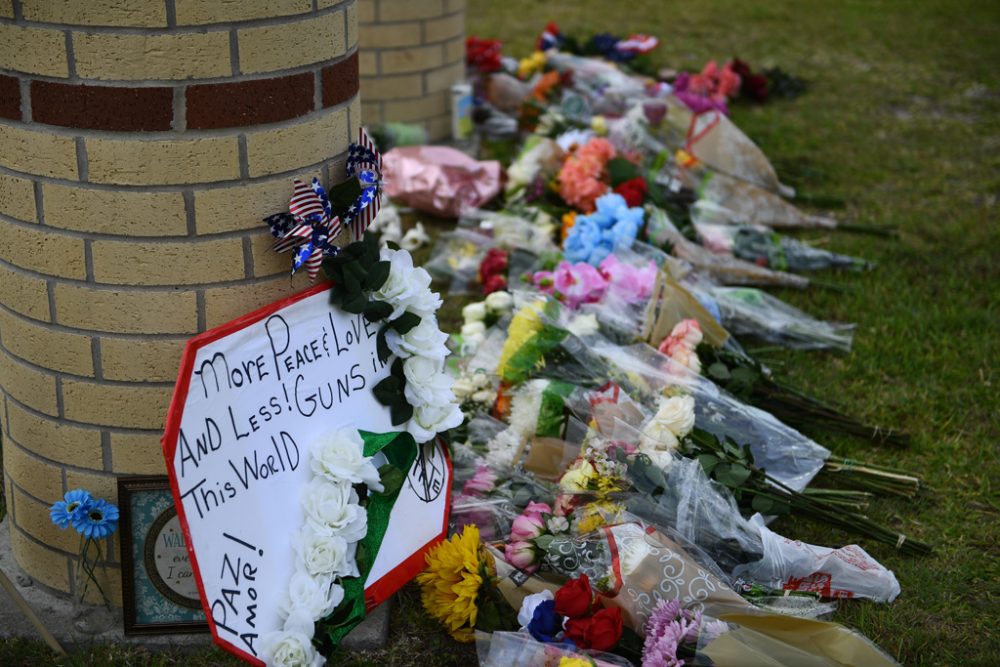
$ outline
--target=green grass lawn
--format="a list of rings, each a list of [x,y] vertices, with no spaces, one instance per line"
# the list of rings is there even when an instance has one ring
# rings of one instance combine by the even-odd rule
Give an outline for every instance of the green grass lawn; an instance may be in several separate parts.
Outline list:
[[[766,356],[782,377],[874,423],[899,426],[914,436],[909,450],[874,447],[844,439],[818,437],[836,453],[906,468],[923,476],[932,489],[915,501],[880,501],[871,516],[935,546],[936,554],[923,558],[900,557],[891,548],[860,542],[896,574],[904,592],[892,606],[845,602],[836,619],[860,630],[906,665],[1000,665],[1000,476],[997,464],[1000,417],[997,337],[1000,318],[1000,4],[936,1],[767,2],[723,1],[682,3],[645,0],[626,2],[507,0],[468,0],[468,34],[503,39],[508,55],[527,55],[540,28],[553,19],[569,34],[646,32],[662,38],[655,62],[677,69],[699,69],[707,59],[737,55],[755,66],[776,66],[809,80],[809,92],[794,101],[776,101],[761,107],[736,106],[732,118],[770,155],[782,178],[805,194],[843,200],[835,215],[848,222],[898,227],[898,240],[838,233],[820,236],[830,248],[875,260],[880,268],[869,274],[833,278],[849,287],[843,291],[782,292],[779,296],[819,317],[859,323],[851,355],[791,352]],[[389,645],[384,651],[334,660],[330,664],[421,665],[473,664],[473,649],[455,644],[423,615],[415,589],[407,587],[395,607]],[[191,657],[160,656],[154,661],[142,651],[114,648],[73,656],[70,665],[230,664],[231,660],[215,650]],[[829,546],[854,541],[853,537],[800,521],[781,519],[772,527],[786,535]],[[0,641],[0,665],[51,664],[51,658],[38,644]]]

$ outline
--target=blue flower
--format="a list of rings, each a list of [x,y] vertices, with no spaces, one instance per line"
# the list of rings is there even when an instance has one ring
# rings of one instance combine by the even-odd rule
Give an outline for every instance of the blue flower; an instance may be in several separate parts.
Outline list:
[[[53,524],[60,528],[67,528],[75,519],[86,511],[92,503],[93,499],[89,492],[81,489],[70,490],[65,496],[64,500],[56,502],[50,509],[50,517]]]
[[[80,534],[89,539],[99,539],[107,537],[116,531],[119,518],[119,510],[117,506],[102,499],[94,499],[85,512],[81,512],[73,520],[73,526]]]
[[[564,255],[566,260],[572,262],[586,262],[595,267],[615,250],[631,246],[643,224],[644,212],[640,207],[629,208],[624,198],[616,193],[609,193],[596,199],[596,211],[588,215],[577,216],[575,225],[571,228],[564,245]]]
[[[528,631],[537,641],[549,643],[557,641],[557,636],[562,632],[563,616],[554,611],[555,600],[545,600],[538,604],[534,611],[533,616],[527,627]]]

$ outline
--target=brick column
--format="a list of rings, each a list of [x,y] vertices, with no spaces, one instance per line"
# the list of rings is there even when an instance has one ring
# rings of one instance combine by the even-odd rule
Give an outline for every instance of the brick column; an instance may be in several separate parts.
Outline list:
[[[434,141],[451,135],[450,87],[465,76],[465,0],[358,0],[361,48],[360,65],[364,123],[371,124],[393,121],[416,123],[424,126]]]
[[[276,256],[261,217],[286,208],[293,177],[341,180],[346,149],[361,122],[357,43],[358,5],[351,0],[0,0],[0,420],[3,430],[3,467],[13,551],[20,566],[40,583],[69,592],[77,542],[75,532],[54,529],[46,508],[70,489],[80,487],[114,501],[116,475],[164,473],[159,439],[185,339],[304,286],[304,278],[288,279],[289,255]]]

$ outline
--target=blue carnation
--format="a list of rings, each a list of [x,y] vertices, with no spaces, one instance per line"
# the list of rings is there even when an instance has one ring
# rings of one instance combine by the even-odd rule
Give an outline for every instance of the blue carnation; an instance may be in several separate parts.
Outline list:
[[[555,600],[544,600],[536,606],[532,618],[527,627],[528,631],[537,641],[549,643],[557,641],[557,636],[562,632],[563,616],[554,611]]]
[[[637,236],[644,220],[644,210],[639,207],[629,208],[624,198],[616,193],[608,193],[596,199],[596,211],[588,215],[578,215],[565,241],[564,254],[566,260],[572,262],[584,262],[596,266],[615,250],[630,246]]]

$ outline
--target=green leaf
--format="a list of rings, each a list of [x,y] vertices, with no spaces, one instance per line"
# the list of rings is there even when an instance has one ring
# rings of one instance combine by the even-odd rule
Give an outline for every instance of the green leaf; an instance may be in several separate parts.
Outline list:
[[[708,367],[707,372],[712,379],[724,380],[730,379],[731,375],[727,366],[720,362],[715,362]]]
[[[387,344],[386,335],[389,329],[389,325],[387,324],[380,329],[376,340],[377,353],[380,361],[384,363],[392,355],[391,350]]]
[[[390,271],[390,261],[376,261],[369,269],[364,285],[365,289],[373,291],[377,290],[383,286],[389,275]]]
[[[705,473],[710,476],[720,461],[719,457],[713,454],[702,454],[695,457],[701,465]]]
[[[403,384],[398,377],[391,375],[382,380],[373,387],[373,394],[380,403],[384,405],[392,405],[396,402],[402,394]]]
[[[751,472],[747,467],[734,463],[729,464],[722,464],[716,468],[716,476],[719,481],[727,486],[734,488],[741,487],[750,476]]]
[[[787,514],[790,510],[789,503],[769,497],[760,495],[754,495],[751,505],[753,510],[764,515],[776,515]]]
[[[392,496],[400,490],[405,479],[404,472],[397,467],[388,463],[378,468],[381,481],[384,488],[383,492],[375,492],[379,495],[386,496]]]
[[[658,467],[651,465],[645,469],[645,475],[647,479],[657,487],[662,488],[666,488],[667,484],[664,474]]]
[[[364,310],[365,318],[372,322],[383,320],[391,314],[392,310],[392,306],[385,302],[375,301],[369,301]]]
[[[396,426],[406,422],[413,416],[413,407],[404,400],[390,406],[391,420],[393,425]]]
[[[610,159],[607,164],[607,168],[612,187],[615,187],[626,181],[636,178],[639,174],[639,169],[636,164],[624,158],[619,158]]]
[[[547,551],[551,543],[554,538],[554,536],[550,534],[543,534],[534,540],[535,545],[540,549],[544,551]]]
[[[405,312],[394,320],[391,321],[390,326],[401,335],[404,335],[419,324],[422,319],[417,315],[410,312]]]
[[[365,311],[369,303],[367,296],[360,292],[348,298],[341,306],[344,311],[354,314],[360,314]]]

